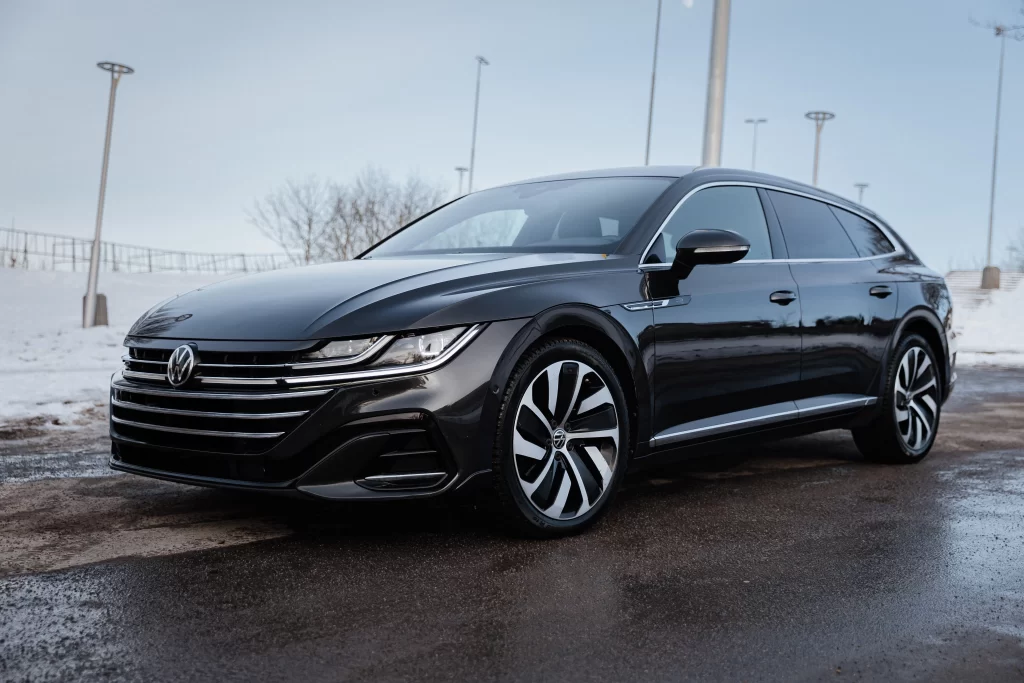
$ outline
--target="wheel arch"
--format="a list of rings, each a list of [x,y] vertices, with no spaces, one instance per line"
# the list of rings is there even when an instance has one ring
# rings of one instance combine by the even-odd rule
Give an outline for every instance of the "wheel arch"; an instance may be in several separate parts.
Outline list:
[[[489,427],[481,430],[481,452],[491,452],[500,404],[512,373],[522,358],[536,347],[553,338],[571,338],[594,347],[611,365],[626,397],[631,427],[630,439],[633,446],[633,457],[641,456],[647,440],[641,437],[650,430],[650,389],[648,377],[638,345],[628,331],[606,310],[587,305],[577,304],[553,307],[542,312],[529,321],[511,340],[492,374],[481,422]]]
[[[927,342],[939,365],[939,373],[941,380],[941,393],[943,400],[948,396],[949,388],[949,375],[950,371],[948,347],[942,324],[932,311],[924,307],[919,307],[911,310],[902,318],[895,331],[890,344],[890,349],[895,349],[901,339],[910,334],[918,334]],[[886,355],[886,362],[882,377],[887,377],[893,360],[891,353]]]

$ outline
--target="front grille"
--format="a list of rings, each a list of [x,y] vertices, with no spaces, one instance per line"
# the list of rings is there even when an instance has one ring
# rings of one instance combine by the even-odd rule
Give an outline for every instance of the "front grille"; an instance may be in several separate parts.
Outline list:
[[[122,437],[157,446],[220,453],[248,454],[267,451],[317,407],[332,390],[328,388],[287,391],[244,391],[180,390],[117,380],[111,386],[111,420],[117,433]]]
[[[292,386],[310,386],[337,378],[339,372],[345,372],[377,355],[394,337],[386,335],[379,337],[364,353],[353,357],[319,360],[303,360],[298,352],[213,352],[205,350],[198,351],[191,386],[251,388],[286,388]],[[167,377],[168,362],[174,349],[162,349],[131,347],[128,355],[122,356],[124,377],[130,380],[170,387]]]

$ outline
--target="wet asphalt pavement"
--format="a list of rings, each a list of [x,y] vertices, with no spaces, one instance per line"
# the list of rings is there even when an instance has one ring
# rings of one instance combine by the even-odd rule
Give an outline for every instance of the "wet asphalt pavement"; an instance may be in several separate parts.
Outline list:
[[[126,476],[98,477],[90,462],[57,458],[63,478],[48,478],[45,463],[10,465],[0,497],[0,680],[680,680],[1024,680],[1024,370],[966,370],[943,415],[938,444],[926,460],[917,466],[891,467],[863,463],[846,433],[836,432],[767,445],[752,452],[632,476],[605,522],[578,538],[541,542],[508,538],[491,527],[480,509],[468,503],[339,507],[190,488]]]

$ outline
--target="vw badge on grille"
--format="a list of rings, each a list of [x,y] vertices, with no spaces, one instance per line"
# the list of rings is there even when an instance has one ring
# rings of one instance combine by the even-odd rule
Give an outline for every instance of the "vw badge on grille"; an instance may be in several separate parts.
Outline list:
[[[173,387],[179,387],[188,382],[192,375],[196,362],[196,355],[191,345],[183,345],[175,349],[168,361],[167,368],[167,379]]]

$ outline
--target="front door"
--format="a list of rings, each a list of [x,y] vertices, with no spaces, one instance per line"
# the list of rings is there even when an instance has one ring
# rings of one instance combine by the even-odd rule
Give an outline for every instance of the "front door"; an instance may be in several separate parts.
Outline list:
[[[800,371],[800,304],[797,297],[797,286],[786,262],[772,258],[783,254],[778,235],[770,234],[758,190],[743,186],[714,186],[697,191],[679,206],[655,243],[653,260],[669,263],[679,238],[695,229],[723,229],[737,232],[750,240],[751,248],[744,260],[728,265],[698,265],[686,278],[678,280],[668,271],[649,272],[651,296],[663,305],[655,308],[654,427],[657,444],[682,440],[679,435],[705,436],[759,424],[765,416],[781,416],[789,412],[798,387]]]

